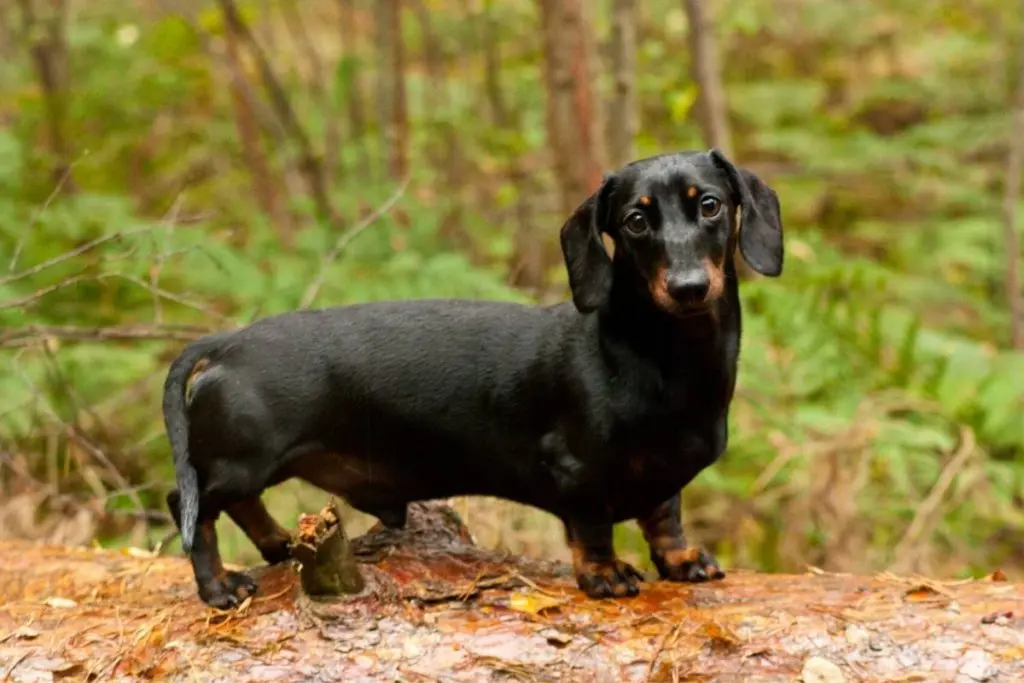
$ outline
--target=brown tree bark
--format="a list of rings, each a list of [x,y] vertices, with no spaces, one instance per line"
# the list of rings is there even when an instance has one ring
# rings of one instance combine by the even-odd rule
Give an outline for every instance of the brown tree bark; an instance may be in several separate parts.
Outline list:
[[[313,148],[307,132],[298,119],[288,96],[262,47],[255,38],[246,22],[242,19],[234,0],[218,0],[227,27],[235,33],[253,57],[272,108],[283,130],[298,149],[299,155],[298,165],[315,205],[318,217],[338,229],[344,221],[332,202],[328,193],[322,161]]]
[[[262,148],[259,128],[249,99],[238,48],[238,35],[229,25],[225,31],[226,60],[230,77],[230,89],[234,106],[235,119],[244,161],[250,176],[257,203],[265,214],[271,219],[282,245],[288,246],[291,242],[291,223],[289,213],[282,208],[277,188],[281,186],[273,173]]]
[[[16,33],[13,24],[12,13],[7,5],[0,7],[0,58],[5,59],[10,59],[15,56],[17,48],[15,38]]]
[[[445,107],[447,98],[446,77],[444,65],[444,56],[442,48],[430,19],[430,12],[424,0],[414,0],[412,7],[419,25],[422,39],[422,57],[430,85],[424,89],[423,109],[426,119],[431,122],[436,121],[440,110]]]
[[[544,47],[545,81],[548,92],[546,112],[549,144],[555,157],[554,165],[561,192],[561,212],[567,216],[584,199],[599,187],[603,175],[605,150],[601,133],[600,112],[594,92],[594,43],[588,18],[583,0],[539,0],[540,6]]]
[[[508,164],[507,179],[516,189],[515,212],[515,229],[508,281],[512,286],[535,291],[544,283],[546,270],[553,263],[545,241],[539,237],[535,219],[536,211],[536,192],[532,178],[525,168],[521,155],[513,153]],[[492,0],[485,0],[482,13],[484,44],[484,89],[493,125],[499,130],[510,131],[518,128],[518,123],[508,107],[501,81],[500,28]]]
[[[31,0],[19,0],[22,16],[22,28],[41,87],[47,123],[47,131],[54,160],[52,174],[53,184],[60,185],[65,193],[75,193],[75,187],[71,173],[71,152],[66,133],[69,70],[66,37],[68,14],[68,0],[37,0],[38,5]]]
[[[376,4],[380,71],[378,89],[378,101],[383,147],[386,152],[388,173],[394,179],[404,177],[408,169],[408,149],[409,133],[404,72],[405,68],[405,49],[401,28],[402,0],[379,0]]]
[[[1020,270],[1020,242],[1017,227],[1017,206],[1024,162],[1024,37],[1021,37],[1018,49],[1018,79],[1013,105],[1013,115],[1008,148],[1007,163],[1004,183],[1003,214],[1003,236],[1006,261],[1005,265],[1004,286],[1010,318],[1010,341],[1012,348],[1024,349],[1024,320],[1022,313]],[[1018,4],[1024,11],[1024,0]]]
[[[340,143],[339,118],[331,105],[323,61],[309,33],[303,16],[298,6],[298,0],[290,0],[281,4],[285,23],[298,50],[302,52],[308,67],[311,91],[325,121],[325,133],[323,163],[325,182],[329,187],[332,183],[334,174],[338,169],[338,158]]]
[[[697,110],[705,145],[709,147],[718,147],[728,158],[732,156],[731,138],[726,101],[714,29],[706,14],[703,0],[684,0],[684,7],[688,20],[688,36],[692,67],[692,77],[698,87]]]
[[[612,96],[608,103],[608,143],[610,164],[614,167],[619,167],[636,158],[635,139],[639,126],[636,87],[637,19],[637,0],[614,0],[613,8],[611,46],[612,73],[614,86]]]
[[[999,572],[974,580],[943,581],[885,573],[868,576],[810,571],[795,576],[734,571],[721,581],[696,585],[661,581],[649,574],[637,598],[594,600],[582,596],[568,566],[476,547],[464,523],[453,510],[436,502],[410,504],[408,524],[400,531],[376,526],[335,555],[361,576],[361,593],[315,601],[289,563],[247,569],[260,585],[255,597],[231,612],[212,611],[199,602],[191,569],[186,559],[0,539],[0,602],[10,607],[0,611],[0,671],[8,680],[126,680],[337,681],[485,681],[501,679],[579,683],[721,680],[766,683],[802,681],[877,683],[894,680],[977,681],[1024,680],[1024,663],[1017,640],[1022,585]]]
[[[371,174],[371,165],[369,152],[367,148],[365,103],[363,97],[361,71],[357,65],[360,48],[359,36],[355,23],[355,14],[356,10],[354,0],[339,0],[339,8],[341,40],[343,48],[343,59],[348,59],[352,67],[346,82],[344,96],[347,106],[349,144],[356,145],[358,154],[357,169],[360,176],[367,177]]]

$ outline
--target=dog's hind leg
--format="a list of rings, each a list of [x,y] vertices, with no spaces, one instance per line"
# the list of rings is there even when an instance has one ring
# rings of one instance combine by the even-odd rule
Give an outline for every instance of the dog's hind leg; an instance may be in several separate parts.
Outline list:
[[[195,538],[190,558],[200,598],[207,604],[218,609],[227,609],[235,606],[247,597],[255,593],[258,586],[253,579],[242,573],[225,570],[219,551],[215,525],[217,514],[205,509],[201,500],[200,513],[200,521]],[[175,523],[180,527],[180,504],[178,490],[172,490],[167,497],[167,504]]]
[[[226,506],[225,511],[228,515],[242,530],[259,551],[264,560],[269,564],[278,564],[291,558],[290,546],[291,536],[270,514],[258,496],[253,496]]]
[[[711,555],[700,548],[688,547],[682,527],[680,494],[676,495],[658,506],[647,516],[638,520],[640,527],[649,546],[651,559],[663,579],[681,582],[698,582],[724,578],[725,574]]]
[[[639,592],[637,583],[643,579],[642,575],[630,565],[616,558],[613,548],[612,538],[613,528],[611,524],[587,524],[568,521],[566,525],[566,537],[572,553],[574,571],[579,588],[592,598],[622,597],[636,596]]]

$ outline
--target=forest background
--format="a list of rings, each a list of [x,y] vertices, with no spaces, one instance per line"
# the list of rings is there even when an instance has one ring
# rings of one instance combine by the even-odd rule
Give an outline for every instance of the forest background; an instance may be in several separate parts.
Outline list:
[[[852,573],[890,569],[958,576],[1004,567],[1020,578],[1024,552],[1024,320],[1021,313],[1020,183],[1024,141],[1023,12],[1019,3],[991,0],[724,0],[516,0],[104,0],[3,0],[0,17],[0,535],[71,544],[151,546],[170,531],[163,499],[173,477],[158,401],[168,363],[187,339],[285,310],[393,298],[456,296],[550,303],[568,296],[557,236],[563,220],[610,169],[637,157],[676,149],[718,147],[769,182],[781,195],[787,240],[786,272],[775,281],[744,275],[745,338],[728,454],[684,492],[684,518],[689,534],[715,551],[723,565],[778,571],[813,565]],[[454,502],[482,544],[543,557],[567,557],[559,522],[544,513],[500,500],[474,498]],[[291,482],[264,497],[285,526],[319,508],[326,495]],[[237,562],[256,561],[256,552],[226,518],[219,524],[226,556]],[[616,529],[624,557],[646,567],[646,551],[633,523]],[[350,531],[364,529],[375,520],[348,510]]]

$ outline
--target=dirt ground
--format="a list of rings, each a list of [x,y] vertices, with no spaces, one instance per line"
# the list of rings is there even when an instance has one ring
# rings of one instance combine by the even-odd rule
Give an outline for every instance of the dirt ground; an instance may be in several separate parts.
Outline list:
[[[1024,681],[1024,584],[1008,582],[998,571],[983,579],[954,582],[888,575],[856,576],[811,571],[803,575],[766,575],[732,570],[725,580],[700,586],[648,581],[637,598],[601,601],[587,599],[577,590],[568,567],[477,549],[451,509],[423,504],[410,510],[410,527],[402,532],[372,531],[352,542],[368,587],[361,596],[317,603],[302,595],[294,566],[254,568],[261,591],[234,613],[207,610],[197,598],[189,566],[185,559],[15,542],[0,542],[0,681],[375,681],[559,681],[563,682],[774,681]]]

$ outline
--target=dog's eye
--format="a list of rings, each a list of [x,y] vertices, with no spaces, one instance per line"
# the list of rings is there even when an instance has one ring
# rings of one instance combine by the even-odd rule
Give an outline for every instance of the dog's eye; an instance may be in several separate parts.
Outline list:
[[[642,234],[647,228],[647,223],[646,218],[642,212],[634,211],[629,214],[625,217],[624,224],[626,230],[632,234],[637,235]]]
[[[710,196],[706,196],[701,199],[700,204],[701,214],[706,218],[712,218],[718,215],[721,207],[721,202],[715,198]]]

